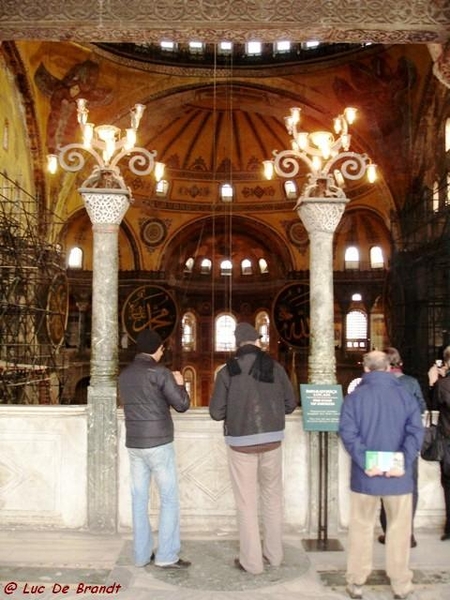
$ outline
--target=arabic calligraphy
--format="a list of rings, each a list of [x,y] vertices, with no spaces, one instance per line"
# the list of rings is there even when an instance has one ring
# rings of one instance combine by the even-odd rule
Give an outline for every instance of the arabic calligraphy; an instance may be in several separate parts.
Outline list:
[[[279,335],[287,344],[298,347],[307,347],[309,343],[310,331],[309,298],[310,289],[308,284],[293,284],[283,289],[278,295],[275,301],[273,310],[274,316],[274,323]]]
[[[177,312],[175,303],[168,291],[158,286],[152,286],[146,285],[138,288],[130,294],[124,304],[122,311],[122,317],[123,327],[131,339],[135,341],[138,333],[147,328],[158,331],[164,341],[173,333],[177,319]]]

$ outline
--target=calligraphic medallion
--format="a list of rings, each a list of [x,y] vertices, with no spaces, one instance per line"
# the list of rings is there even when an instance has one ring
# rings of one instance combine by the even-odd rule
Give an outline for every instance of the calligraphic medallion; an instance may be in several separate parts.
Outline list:
[[[175,302],[169,292],[165,289],[159,286],[149,285],[145,285],[136,289],[129,295],[124,304],[122,310],[122,322],[123,328],[131,339],[135,342],[139,332],[147,328],[157,331],[164,342],[173,332],[177,322],[177,311]]]
[[[65,274],[58,274],[53,279],[49,287],[47,296],[46,317],[47,334],[52,345],[56,347],[61,345],[64,340],[65,331],[67,326],[69,302],[68,283]]]
[[[284,342],[290,346],[301,348],[306,348],[309,346],[310,328],[310,289],[309,284],[301,283],[288,285],[280,291],[275,299],[273,306],[273,322],[278,333]]]

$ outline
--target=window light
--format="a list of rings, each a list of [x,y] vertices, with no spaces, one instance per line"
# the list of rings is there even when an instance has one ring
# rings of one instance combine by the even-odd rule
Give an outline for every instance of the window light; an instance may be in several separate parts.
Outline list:
[[[163,197],[167,196],[169,184],[167,180],[162,179],[158,181],[157,182],[155,188],[155,192],[157,196],[162,197]]]
[[[248,259],[243,259],[241,263],[241,271],[242,275],[252,275],[253,271],[252,268],[252,264],[250,260]]]
[[[250,55],[260,55],[262,52],[262,46],[261,42],[256,41],[252,41],[247,43],[247,53]]]
[[[172,41],[162,41],[160,45],[162,50],[170,51],[174,51],[175,49],[175,43]]]
[[[195,41],[191,41],[190,43],[189,41],[189,48],[191,52],[199,53],[202,52],[204,46],[202,42]]]
[[[223,276],[231,276],[232,272],[232,263],[229,259],[225,259],[221,261],[220,266],[220,274]]]
[[[80,269],[82,268],[83,258],[83,252],[81,248],[77,247],[73,247],[70,251],[69,253],[68,260],[68,267],[71,268],[75,268]]]
[[[268,273],[268,266],[267,262],[264,258],[260,258],[258,262],[261,274],[265,274]]]
[[[291,47],[291,42],[287,41],[279,41],[275,43],[275,49],[276,53],[286,53],[290,51]]]
[[[209,274],[211,271],[212,263],[210,259],[206,258],[205,258],[201,261],[200,270],[201,274]]]
[[[223,41],[219,43],[219,52],[224,53],[222,54],[231,53],[232,51],[233,46],[232,42],[228,41]]]
[[[295,182],[291,180],[289,180],[284,182],[284,188],[287,200],[288,199],[297,199],[298,195],[298,193],[297,186]]]
[[[234,192],[233,188],[231,184],[226,183],[221,185],[220,192],[221,197],[223,202],[231,202],[233,199]]]

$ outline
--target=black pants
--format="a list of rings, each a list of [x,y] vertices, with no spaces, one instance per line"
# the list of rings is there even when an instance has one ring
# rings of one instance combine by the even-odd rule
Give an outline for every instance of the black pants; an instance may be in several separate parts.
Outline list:
[[[418,457],[413,463],[412,467],[413,471],[413,487],[412,510],[412,527],[411,531],[413,536],[414,528],[414,517],[416,510],[418,502]],[[384,533],[386,533],[386,522],[387,524],[385,509],[381,500],[380,523]],[[450,492],[450,476],[448,479],[448,486]],[[446,521],[450,524],[448,517]]]
[[[445,512],[446,518],[444,530],[445,534],[450,534],[450,466],[446,463],[440,461],[441,475],[441,484],[444,492],[445,508]]]

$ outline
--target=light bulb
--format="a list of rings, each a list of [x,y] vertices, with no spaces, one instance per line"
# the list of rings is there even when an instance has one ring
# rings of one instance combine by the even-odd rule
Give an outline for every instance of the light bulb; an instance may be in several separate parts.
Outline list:
[[[344,116],[347,122],[347,123],[351,125],[355,120],[356,119],[357,109],[353,107],[346,107],[344,111]]]
[[[374,183],[377,179],[377,165],[373,163],[370,163],[367,168],[367,174],[368,180],[370,183]]]

